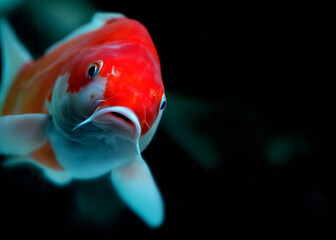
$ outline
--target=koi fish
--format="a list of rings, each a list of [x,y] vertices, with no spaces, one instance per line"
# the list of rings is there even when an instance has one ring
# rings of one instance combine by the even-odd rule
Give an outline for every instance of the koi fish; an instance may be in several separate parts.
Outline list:
[[[110,173],[110,180],[121,198],[149,227],[157,227],[162,224],[164,217],[164,203],[148,166],[140,154],[149,144],[157,128],[166,104],[165,89],[162,81],[160,62],[155,46],[146,28],[138,22],[117,13],[96,13],[90,22],[76,30],[63,40],[50,47],[42,57],[34,61],[6,21],[2,19],[0,23],[2,59],[2,71],[0,93],[0,153],[11,156],[26,156],[31,163],[39,167],[47,178],[56,184],[63,185],[68,183],[73,179],[91,179]],[[14,157],[11,163],[17,163]]]

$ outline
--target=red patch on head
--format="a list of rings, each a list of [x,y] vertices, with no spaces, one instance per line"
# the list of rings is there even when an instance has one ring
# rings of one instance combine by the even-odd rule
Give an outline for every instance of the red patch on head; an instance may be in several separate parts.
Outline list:
[[[105,87],[104,100],[101,104],[101,107],[120,106],[126,107],[132,110],[137,115],[142,130],[141,133],[143,135],[148,132],[157,117],[162,96],[164,92],[160,69],[155,59],[143,46],[136,44],[129,44],[118,47],[118,49],[113,49],[108,59],[104,60],[103,68],[107,68],[111,71],[105,76],[108,80]],[[119,74],[116,75],[112,73],[112,69],[117,70]],[[104,54],[108,54],[107,49]]]
[[[134,20],[123,17],[107,20],[106,24],[99,29],[81,35],[68,42],[54,52],[62,51],[66,55],[71,48],[72,54],[68,61],[63,64],[69,65],[63,69],[63,75],[66,71],[70,73],[69,84],[67,91],[70,92],[78,92],[80,88],[88,84],[92,79],[85,78],[87,67],[93,62],[97,60],[103,60],[102,58],[106,55],[105,51],[101,51],[100,53],[92,54],[92,50],[97,49],[102,46],[107,46],[119,44],[126,44],[130,43],[137,44],[146,49],[146,51],[152,55],[153,59],[157,64],[157,66],[160,70],[160,62],[155,47],[149,34],[145,27],[140,23]],[[108,72],[111,73],[111,68]]]
[[[136,21],[125,18],[119,18],[108,20],[101,29],[79,36],[85,40],[81,46],[63,71],[70,73],[67,92],[77,92],[96,78],[88,78],[86,74],[89,65],[99,60],[103,62],[103,66],[97,76],[101,77],[107,80],[105,91],[103,95],[104,99],[101,103],[101,107],[121,106],[127,107],[133,111],[138,117],[142,130],[142,135],[146,133],[152,126],[158,114],[160,102],[164,91],[161,75],[161,71],[159,59],[154,45],[145,27]]]

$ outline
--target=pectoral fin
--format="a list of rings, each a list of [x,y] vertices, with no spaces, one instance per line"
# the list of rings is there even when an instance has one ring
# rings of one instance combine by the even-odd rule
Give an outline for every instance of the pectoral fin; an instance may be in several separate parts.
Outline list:
[[[158,227],[162,224],[164,216],[164,206],[163,201],[149,169],[147,165],[143,159],[139,155],[136,159],[126,166],[113,170],[111,176],[111,180],[116,189],[120,196],[131,209],[146,223],[151,227]]]
[[[24,114],[20,115],[9,115],[0,117],[0,154],[27,154],[41,147],[47,140],[46,136],[44,134],[44,127],[48,119],[48,115],[44,114]]]

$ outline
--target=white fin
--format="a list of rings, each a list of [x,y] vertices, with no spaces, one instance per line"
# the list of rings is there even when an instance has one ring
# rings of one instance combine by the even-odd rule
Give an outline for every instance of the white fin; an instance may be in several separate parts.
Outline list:
[[[38,168],[44,176],[46,178],[53,184],[59,186],[63,186],[68,184],[72,181],[72,177],[65,171],[53,170],[46,166],[41,164],[33,159],[30,155],[17,155],[13,156],[7,156],[5,160],[5,161],[2,162],[1,166],[6,168],[22,166],[22,165],[27,164],[32,165]]]
[[[44,127],[48,120],[48,115],[42,114],[24,114],[20,115],[9,115],[0,117],[0,127],[1,131],[0,138],[0,154],[27,154],[41,147],[47,140],[44,133]]]
[[[69,184],[72,180],[71,176],[65,171],[56,171],[46,167],[44,167],[43,170],[44,176],[54,184],[58,186],[63,186]]]
[[[19,165],[30,164],[35,165],[37,162],[32,159],[31,156],[27,155],[14,155],[10,156],[6,156],[5,161],[2,162],[1,166],[4,167],[15,167]]]
[[[158,227],[162,224],[164,217],[164,205],[161,196],[152,176],[148,167],[144,160],[139,156],[128,165],[121,168],[116,169],[112,171],[111,176],[111,180],[117,191],[120,196],[124,201],[146,224],[151,227]]]
[[[15,78],[17,74],[25,63],[31,61],[32,59],[29,53],[23,45],[19,41],[13,30],[9,24],[5,19],[0,19],[0,32],[1,36],[0,37],[1,45],[2,71],[1,76],[0,99],[0,114],[2,111],[2,107],[5,100],[6,95],[10,88],[12,82]]]
[[[106,20],[123,17],[124,15],[120,13],[105,13],[99,12],[94,14],[90,22],[78,28],[71,33],[63,39],[60,41],[54,44],[46,50],[46,54],[52,51],[64,43],[76,37],[91,31],[98,29],[104,25]]]

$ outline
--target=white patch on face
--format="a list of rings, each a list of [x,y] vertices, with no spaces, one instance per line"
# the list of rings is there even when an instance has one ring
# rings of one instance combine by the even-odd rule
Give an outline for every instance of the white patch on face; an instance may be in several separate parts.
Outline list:
[[[102,99],[103,99],[103,95],[105,91],[107,80],[106,78],[102,78],[98,74],[90,83],[80,88],[79,92],[69,93],[69,100],[71,103],[71,107],[76,115],[82,116],[84,120],[85,119],[89,117],[95,110],[99,105]]]
[[[60,164],[71,177],[85,179],[97,177],[125,164],[127,164],[140,154],[139,145],[140,130],[140,125],[137,117],[132,110],[118,106],[99,109],[97,103],[102,97],[106,83],[106,79],[97,76],[92,82],[81,88],[78,93],[67,93],[69,74],[68,72],[58,78],[55,85],[50,106],[50,111],[52,118],[51,124],[47,127],[46,132],[57,159]],[[126,121],[122,118],[118,118],[118,114],[122,114],[134,124],[134,126]],[[96,94],[95,99],[91,99],[92,92]],[[90,106],[90,101],[96,103]],[[88,121],[84,120],[88,117]]]
[[[54,121],[62,131],[69,132],[79,123],[90,116],[95,110],[99,104],[99,99],[100,101],[105,90],[106,81],[107,80],[98,76],[94,79],[88,84],[84,86],[77,92],[72,93],[67,91],[68,87],[68,82],[70,75],[68,72],[63,75],[59,76],[56,82],[53,90],[51,103],[49,104],[48,109],[50,113],[53,117]]]
[[[69,114],[67,113],[68,107],[68,98],[67,91],[68,85],[69,73],[65,73],[65,74],[58,77],[55,84],[53,91],[51,103],[49,105],[48,103],[49,112],[53,117],[55,122],[60,124],[61,128],[70,124],[74,120],[68,119]]]

